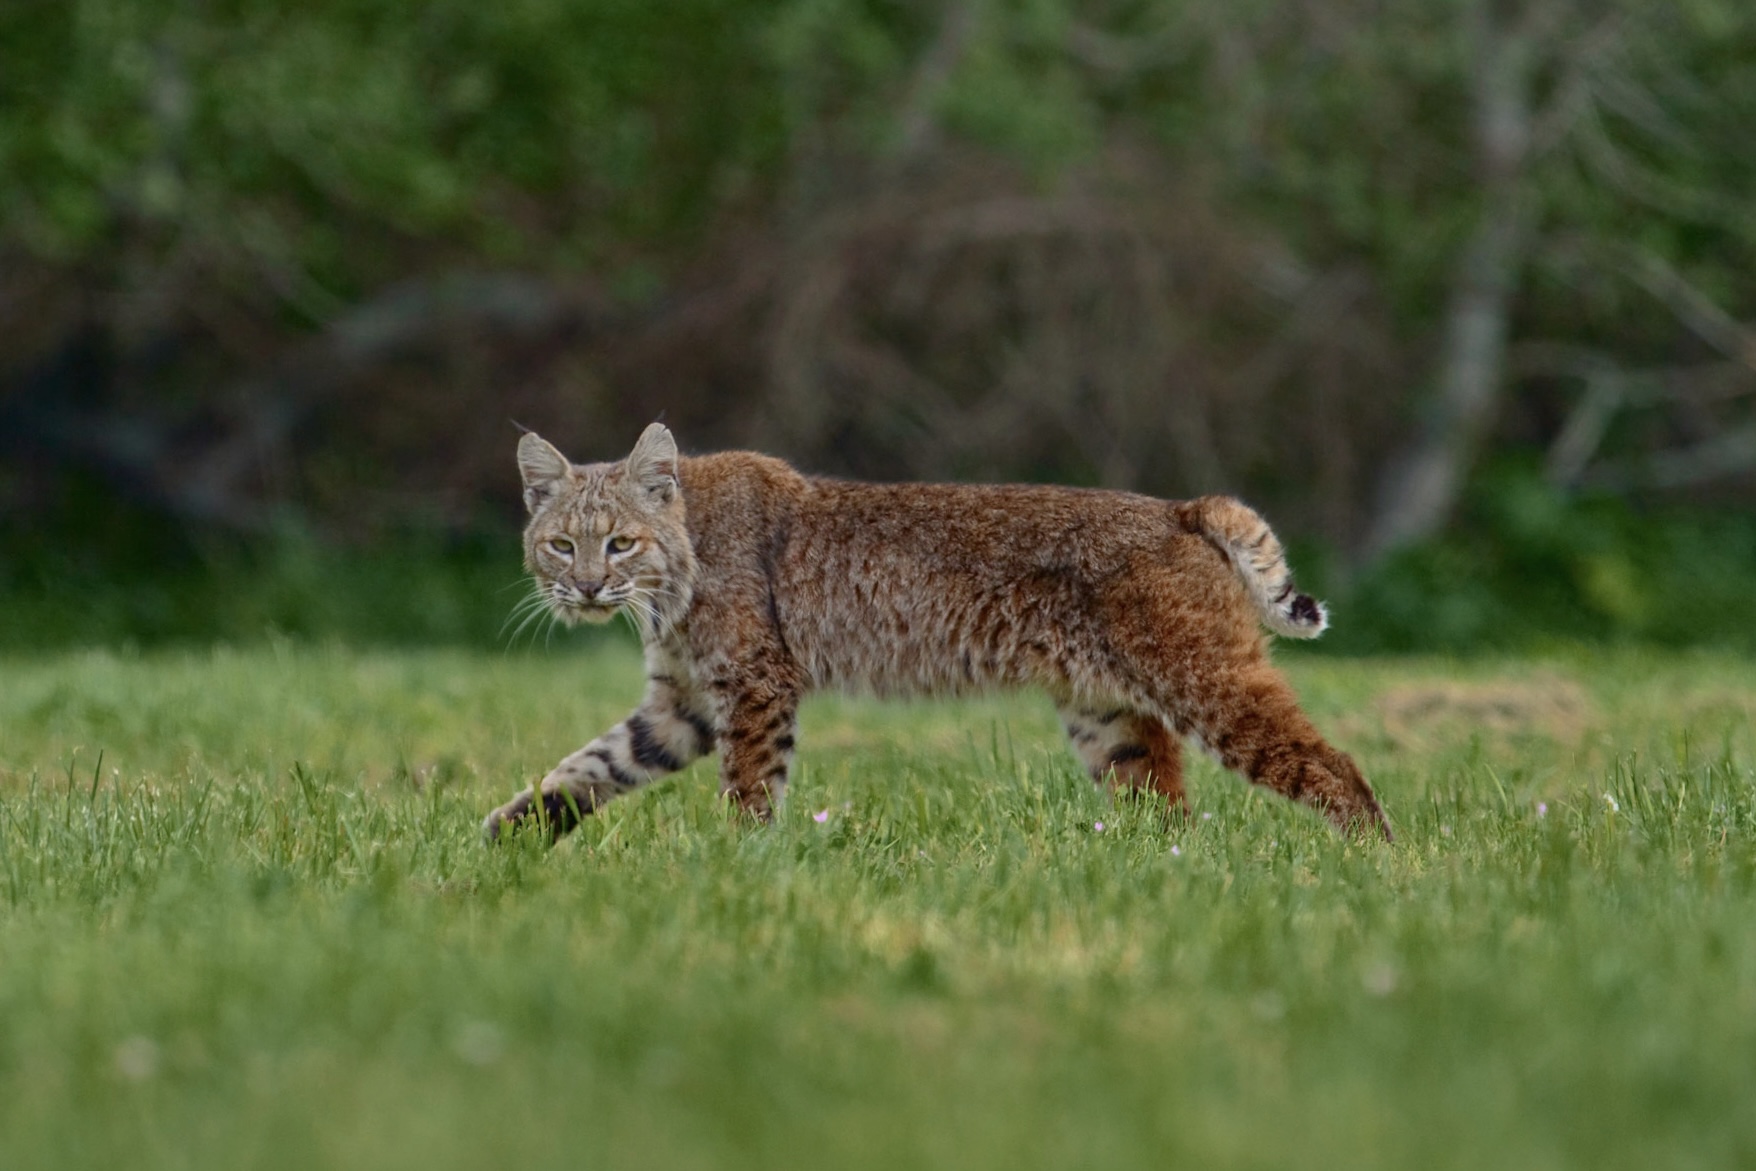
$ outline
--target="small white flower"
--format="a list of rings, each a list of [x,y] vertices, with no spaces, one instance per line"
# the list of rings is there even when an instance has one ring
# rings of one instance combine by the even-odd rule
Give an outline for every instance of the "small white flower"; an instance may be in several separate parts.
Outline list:
[[[148,1080],[158,1072],[160,1061],[159,1047],[148,1037],[136,1035],[123,1040],[116,1048],[113,1059],[117,1073],[126,1080],[138,1082]]]
[[[1181,852],[1178,845],[1173,844],[1170,849],[1171,856],[1180,856]]]
[[[1395,991],[1399,981],[1398,973],[1395,967],[1387,963],[1379,963],[1371,966],[1362,974],[1362,985],[1365,991],[1376,997],[1388,996]]]
[[[1613,795],[1605,791],[1602,796],[1609,810],[1613,813],[1619,812],[1620,808],[1619,803]]]
[[[501,1057],[505,1049],[505,1039],[500,1029],[491,1022],[475,1020],[465,1022],[459,1027],[452,1040],[452,1047],[457,1056],[469,1064],[477,1066],[491,1065]]]
[[[1204,811],[1201,816],[1201,820],[1207,821],[1212,819],[1213,815],[1211,811]]]

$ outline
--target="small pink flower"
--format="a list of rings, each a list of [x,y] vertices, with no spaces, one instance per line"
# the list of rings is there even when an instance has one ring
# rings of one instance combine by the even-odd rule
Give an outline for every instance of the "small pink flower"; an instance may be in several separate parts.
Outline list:
[[[1104,831],[1105,827],[1103,821],[1096,821],[1094,824],[1094,831],[1100,833]]]
[[[1544,802],[1539,802],[1537,805],[1537,813],[1539,817],[1546,817],[1548,810],[1548,805]]]
[[[827,822],[829,815],[829,811],[825,809],[817,812],[812,815],[813,821],[820,824]]]
[[[1172,845],[1170,852],[1173,856],[1180,856],[1181,853],[1179,845]]]
[[[1212,820],[1213,815],[1211,811],[1204,811],[1201,816],[1202,821]]]

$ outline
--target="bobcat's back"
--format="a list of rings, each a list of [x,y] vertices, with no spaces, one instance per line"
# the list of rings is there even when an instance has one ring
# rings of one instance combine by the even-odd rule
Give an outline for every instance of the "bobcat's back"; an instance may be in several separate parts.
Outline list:
[[[701,577],[697,593],[748,594],[740,610],[772,622],[811,686],[845,686],[899,694],[1035,684],[1058,695],[1111,694],[1126,685],[1108,648],[1135,638],[1229,645],[1258,641],[1258,609],[1244,580],[1187,506],[1120,492],[1023,485],[870,484],[802,477],[776,460],[734,453],[682,461],[682,480]]]

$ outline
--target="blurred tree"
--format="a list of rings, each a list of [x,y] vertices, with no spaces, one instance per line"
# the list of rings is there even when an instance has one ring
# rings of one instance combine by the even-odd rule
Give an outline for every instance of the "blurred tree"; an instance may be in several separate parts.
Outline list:
[[[793,428],[857,435],[868,453],[888,428],[916,459],[898,469],[920,475],[976,453],[973,470],[1055,466],[1029,437],[1033,412],[1059,416],[1058,436],[1099,479],[1165,491],[1237,486],[1272,495],[1287,481],[1319,488],[1321,526],[1369,560],[1434,533],[1448,519],[1483,446],[1497,437],[1556,444],[1557,468],[1589,459],[1606,437],[1602,371],[1648,362],[1693,363],[1691,333],[1738,360],[1756,300],[1748,272],[1756,183],[1747,146],[1756,22],[1737,4],[1466,0],[1419,6],[1273,0],[1233,4],[964,4],[938,21],[895,24],[887,51],[873,51],[872,5],[812,5],[812,38],[792,43],[798,60],[835,61],[860,48],[867,72],[808,92],[835,96],[803,121],[815,129],[793,164],[813,177],[793,186],[831,204],[827,237],[859,235],[858,203],[891,210],[880,263],[893,271],[917,254],[933,261],[897,279],[914,303],[886,346],[843,335],[833,309],[873,261],[819,264],[781,317],[773,376]],[[947,214],[925,213],[932,201],[961,203],[965,237],[983,239],[992,268],[1045,271],[1051,294],[1079,301],[1080,265],[1042,242],[1126,230],[1115,254],[1091,260],[1095,321],[1069,335],[1068,314],[994,286],[954,303],[944,281]],[[1731,436],[1658,457],[1639,481],[1748,476],[1750,378],[1717,362],[1700,368],[1717,401],[1695,393],[1680,414]],[[959,169],[973,141],[1058,178],[1032,198]],[[930,340],[964,304],[986,305],[989,315],[946,342],[962,369],[931,371]],[[1269,303],[1286,330],[1239,324],[1240,284],[1276,290]],[[1260,378],[1287,365],[1305,393],[1263,398]],[[1196,366],[1170,358],[1190,336],[1212,339],[1217,353]],[[1277,445],[1273,420],[1291,412],[1306,425]],[[1012,365],[968,361],[998,343],[1016,356]],[[1627,474],[1586,475],[1580,465],[1557,481],[1630,482]],[[1331,368],[1355,386],[1322,394],[1314,384]],[[1584,373],[1592,386],[1575,411],[1564,385]],[[1147,225],[1168,220],[1191,228],[1173,242]],[[1511,421],[1503,408],[1514,390],[1524,400]],[[1659,406],[1666,393],[1615,401]],[[1300,457],[1299,442],[1323,447],[1315,461]],[[1179,473],[1153,474],[1169,452]],[[1191,299],[1188,272],[1208,279]],[[1360,400],[1389,400],[1388,417]]]
[[[1375,557],[1441,526],[1482,453],[1510,444],[1548,448],[1552,482],[1641,490],[1753,485],[1756,297],[1756,9],[1735,0],[1457,0],[1398,6],[1359,0],[710,0],[390,4],[380,0],[12,0],[0,21],[0,450],[33,470],[0,486],[26,504],[70,466],[195,524],[257,529],[288,507],[338,529],[418,514],[455,525],[491,490],[512,505],[496,423],[510,413],[591,454],[612,451],[660,408],[701,446],[749,442],[827,469],[882,475],[1034,476],[1184,493],[1226,487],[1259,497],[1292,525]]]
[[[1637,281],[1674,309],[1685,326],[1706,312],[1727,337],[1743,333],[1669,267],[1672,259],[1637,242],[1649,233],[1628,229],[1652,218],[1655,193],[1670,190],[1670,216],[1729,233],[1734,250],[1747,256],[1752,239],[1748,220],[1722,214],[1748,197],[1751,172],[1721,178],[1701,173],[1698,164],[1717,144],[1711,123],[1691,128],[1670,97],[1702,83],[1727,94],[1748,90],[1748,77],[1713,78],[1695,68],[1725,32],[1753,35],[1749,21],[1727,23],[1720,5],[1589,4],[1583,0],[1468,0],[1458,15],[1466,31],[1452,37],[1467,46],[1474,222],[1455,257],[1432,393],[1412,441],[1385,475],[1362,549],[1369,559],[1436,533],[1455,507],[1480,446],[1490,433],[1509,385],[1507,353],[1526,264],[1562,256],[1613,278],[1626,273],[1633,253]],[[1601,390],[1565,432],[1567,448],[1554,462],[1574,476],[1585,458],[1587,430],[1601,438],[1605,412]],[[1566,172],[1583,160],[1608,187],[1587,204],[1576,197]],[[1692,310],[1653,286],[1652,272],[1667,274],[1673,292],[1687,291]],[[1649,164],[1633,163],[1629,150],[1648,154]],[[1749,470],[1754,459],[1718,470]],[[1756,309],[1743,289],[1744,309]],[[1680,239],[1660,246],[1673,253]]]

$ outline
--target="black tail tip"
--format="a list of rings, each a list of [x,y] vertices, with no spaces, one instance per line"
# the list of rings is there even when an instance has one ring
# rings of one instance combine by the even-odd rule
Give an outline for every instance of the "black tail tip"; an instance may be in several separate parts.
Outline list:
[[[1293,601],[1290,608],[1290,615],[1293,621],[1301,625],[1312,626],[1320,624],[1324,618],[1318,601],[1310,595],[1300,594]]]

